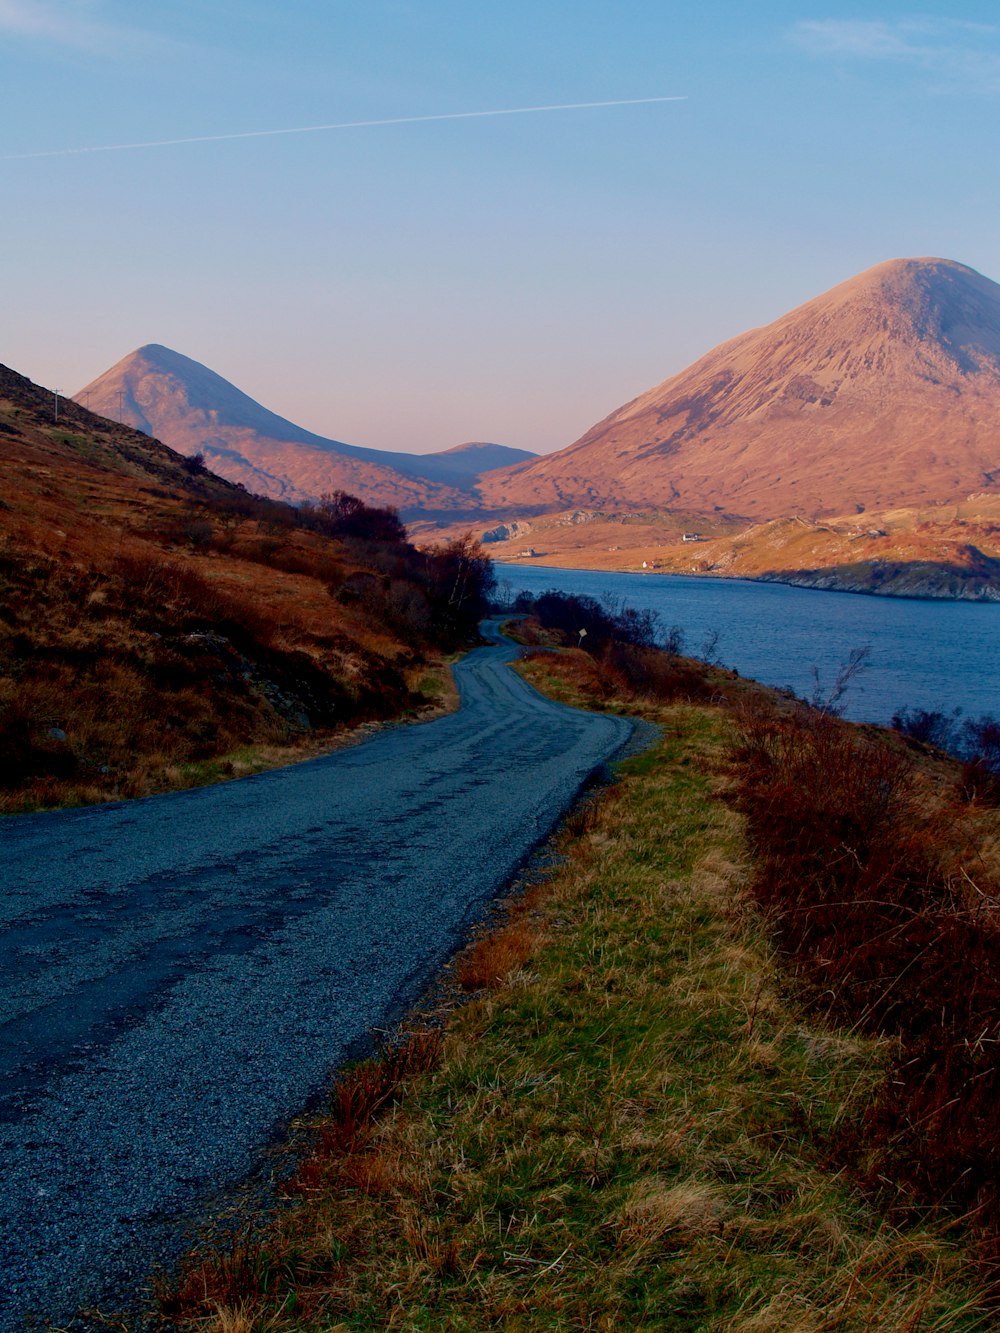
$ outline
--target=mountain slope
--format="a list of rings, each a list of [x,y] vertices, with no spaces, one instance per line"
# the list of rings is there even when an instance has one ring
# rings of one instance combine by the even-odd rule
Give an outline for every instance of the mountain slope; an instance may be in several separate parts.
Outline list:
[[[480,484],[484,503],[513,512],[542,511],[573,506],[649,506],[708,511],[715,508],[756,519],[959,500],[973,491],[1000,491],[1000,286],[967,267],[942,259],[891,260],[852,278],[761,329],[753,329],[719,346],[685,370],[613,412],[565,450],[490,476]]]
[[[139,431],[95,415],[0,365],[0,811],[136,796],[286,762],[315,750],[346,726],[421,706],[434,689],[437,655],[477,622],[484,567],[467,545],[419,553],[405,541],[403,526],[384,512],[355,504],[298,510],[277,501],[256,498]]]
[[[341,488],[373,504],[392,505],[404,511],[431,509],[463,510],[476,506],[471,493],[481,472],[533,458],[528,452],[493,444],[475,443],[424,456],[364,448],[319,436],[272,412],[201,363],[162,346],[151,343],[131,353],[75,395],[77,401],[114,420],[120,420],[163,441],[184,455],[202,454],[211,469],[257,493],[295,501],[310,499]]]

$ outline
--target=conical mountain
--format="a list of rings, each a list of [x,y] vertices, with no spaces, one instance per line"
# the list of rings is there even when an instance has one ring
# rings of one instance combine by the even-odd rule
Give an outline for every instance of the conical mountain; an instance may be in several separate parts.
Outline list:
[[[260,494],[297,502],[342,488],[372,504],[392,505],[406,513],[428,509],[465,510],[475,505],[470,493],[482,471],[532,458],[531,454],[499,445],[475,443],[428,455],[368,449],[317,435],[272,412],[203,364],[159,344],[148,344],[131,353],[75,395],[76,400],[99,414],[135,427],[187,455],[202,454],[211,470]]]
[[[490,476],[480,485],[485,504],[520,511],[541,511],[574,506],[720,510],[757,519],[952,501],[978,491],[1000,491],[1000,286],[966,266],[942,258],[890,260],[846,281],[773,322],[726,342],[681,372],[612,413],[565,450]]]

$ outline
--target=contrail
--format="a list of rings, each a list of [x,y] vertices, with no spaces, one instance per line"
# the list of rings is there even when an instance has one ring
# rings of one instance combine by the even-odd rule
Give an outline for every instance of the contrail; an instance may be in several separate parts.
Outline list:
[[[117,144],[48,150],[24,153],[0,155],[0,161],[8,161],[71,155],[127,151],[193,144],[323,132],[373,127],[567,111],[583,109],[608,108],[687,100],[687,96],[657,96],[643,98],[550,105],[364,120],[289,128],[270,129]]]

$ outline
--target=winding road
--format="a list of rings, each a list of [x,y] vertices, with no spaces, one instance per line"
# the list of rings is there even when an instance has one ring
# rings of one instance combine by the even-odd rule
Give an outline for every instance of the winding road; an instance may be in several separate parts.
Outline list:
[[[220,785],[140,801],[0,820],[0,1330],[22,1329],[28,1317],[68,1324],[78,1306],[120,1308],[141,1296],[154,1261],[170,1262],[183,1247],[185,1225],[259,1167],[266,1149],[371,1029],[397,1020],[599,767],[630,741],[631,722],[576,711],[545,700],[507,667],[517,650],[487,625],[490,642],[456,666],[462,708],[434,722],[385,730],[364,743],[303,764]]]

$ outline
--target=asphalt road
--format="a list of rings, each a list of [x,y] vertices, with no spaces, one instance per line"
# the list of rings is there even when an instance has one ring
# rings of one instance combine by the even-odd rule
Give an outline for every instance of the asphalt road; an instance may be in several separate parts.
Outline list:
[[[462,709],[433,723],[389,729],[357,747],[249,779],[142,801],[0,820],[0,1330],[20,1329],[29,1315],[67,1325],[78,1306],[120,1308],[144,1291],[151,1264],[177,1255],[187,1221],[203,1215],[211,1200],[254,1172],[285,1124],[328,1084],[330,1072],[369,1032],[398,1018],[599,767],[630,741],[630,722],[582,713],[546,701],[505,666],[516,651],[500,640],[471,654],[457,667]]]

